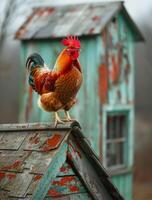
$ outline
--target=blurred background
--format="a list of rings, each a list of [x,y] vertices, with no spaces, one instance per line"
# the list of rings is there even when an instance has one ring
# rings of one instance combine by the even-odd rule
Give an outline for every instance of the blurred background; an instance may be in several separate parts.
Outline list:
[[[148,200],[152,199],[152,158],[151,160],[152,147],[151,143],[152,139],[152,122],[151,124],[152,116],[152,94],[151,90],[152,70],[152,25],[151,21],[152,9],[152,0],[146,0],[142,1],[136,0],[126,0],[125,5],[129,13],[140,29],[145,39],[145,43],[136,43],[136,61],[135,94],[135,107],[136,113],[135,136],[135,146],[134,191],[134,200]],[[14,35],[17,30],[31,13],[33,7],[45,6],[49,5],[50,6],[65,4],[71,4],[89,2],[95,2],[92,0],[73,0],[72,2],[69,0],[58,0],[54,1],[48,0],[43,1],[39,0],[2,0],[0,8],[0,92],[0,123],[13,123],[18,121],[19,95],[20,79],[19,81],[20,63],[20,42],[14,39]]]

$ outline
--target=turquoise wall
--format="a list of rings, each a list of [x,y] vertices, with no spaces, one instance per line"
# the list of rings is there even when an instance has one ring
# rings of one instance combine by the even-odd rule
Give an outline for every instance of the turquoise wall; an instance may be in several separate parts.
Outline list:
[[[125,172],[127,173],[118,174],[112,177],[112,180],[113,182],[117,187],[119,191],[123,196],[125,200],[131,200],[132,198],[132,194],[133,182],[132,178],[133,176],[132,177],[132,172]]]
[[[133,183],[132,185],[133,173],[132,174],[133,163],[134,141],[134,68],[135,70],[134,61],[134,37],[131,29],[129,24],[124,20],[123,15],[119,14],[115,18],[106,28],[104,34],[102,38],[102,43],[103,47],[106,46],[104,53],[102,56],[103,60],[108,68],[108,85],[107,98],[105,102],[102,102],[102,121],[101,125],[102,129],[102,147],[103,163],[107,169],[106,162],[106,134],[107,136],[106,127],[106,121],[108,112],[119,113],[124,112],[128,113],[128,132],[124,150],[125,166],[116,169],[112,169],[108,170],[111,172],[113,182],[117,187],[126,200],[132,200]],[[115,60],[112,63],[112,57]],[[117,73],[120,74],[117,79]],[[120,172],[123,170],[123,173]]]

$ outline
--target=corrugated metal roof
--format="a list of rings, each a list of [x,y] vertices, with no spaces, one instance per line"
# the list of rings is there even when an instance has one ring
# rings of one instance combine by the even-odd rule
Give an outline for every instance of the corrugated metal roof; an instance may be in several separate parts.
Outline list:
[[[57,38],[64,37],[68,35],[78,35],[76,36],[88,35],[99,34],[112,17],[120,10],[126,10],[121,2],[113,2],[107,3],[105,2],[103,3],[83,4],[71,5],[59,7],[52,7],[38,8],[34,10],[32,14],[16,33],[16,38],[24,40],[33,39],[40,39]],[[136,26],[133,31],[137,31],[137,39],[141,39],[142,37]],[[128,14],[127,19],[132,22],[132,26],[135,26]]]

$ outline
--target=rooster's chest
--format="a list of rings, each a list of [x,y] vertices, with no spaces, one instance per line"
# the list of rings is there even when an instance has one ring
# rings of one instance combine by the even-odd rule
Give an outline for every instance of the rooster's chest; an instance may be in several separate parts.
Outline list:
[[[62,103],[67,103],[71,99],[75,97],[81,85],[82,81],[82,74],[78,69],[74,67],[74,68],[65,74],[60,77],[56,82],[55,91],[58,96],[58,97]]]

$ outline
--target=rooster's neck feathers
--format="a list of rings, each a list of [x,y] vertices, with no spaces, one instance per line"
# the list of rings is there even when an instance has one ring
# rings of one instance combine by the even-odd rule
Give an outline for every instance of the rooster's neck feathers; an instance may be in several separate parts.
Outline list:
[[[59,55],[54,66],[54,71],[57,71],[63,73],[69,69],[70,67],[71,69],[72,64],[72,60],[68,53],[67,54],[67,50],[65,49],[63,49],[61,53]]]

